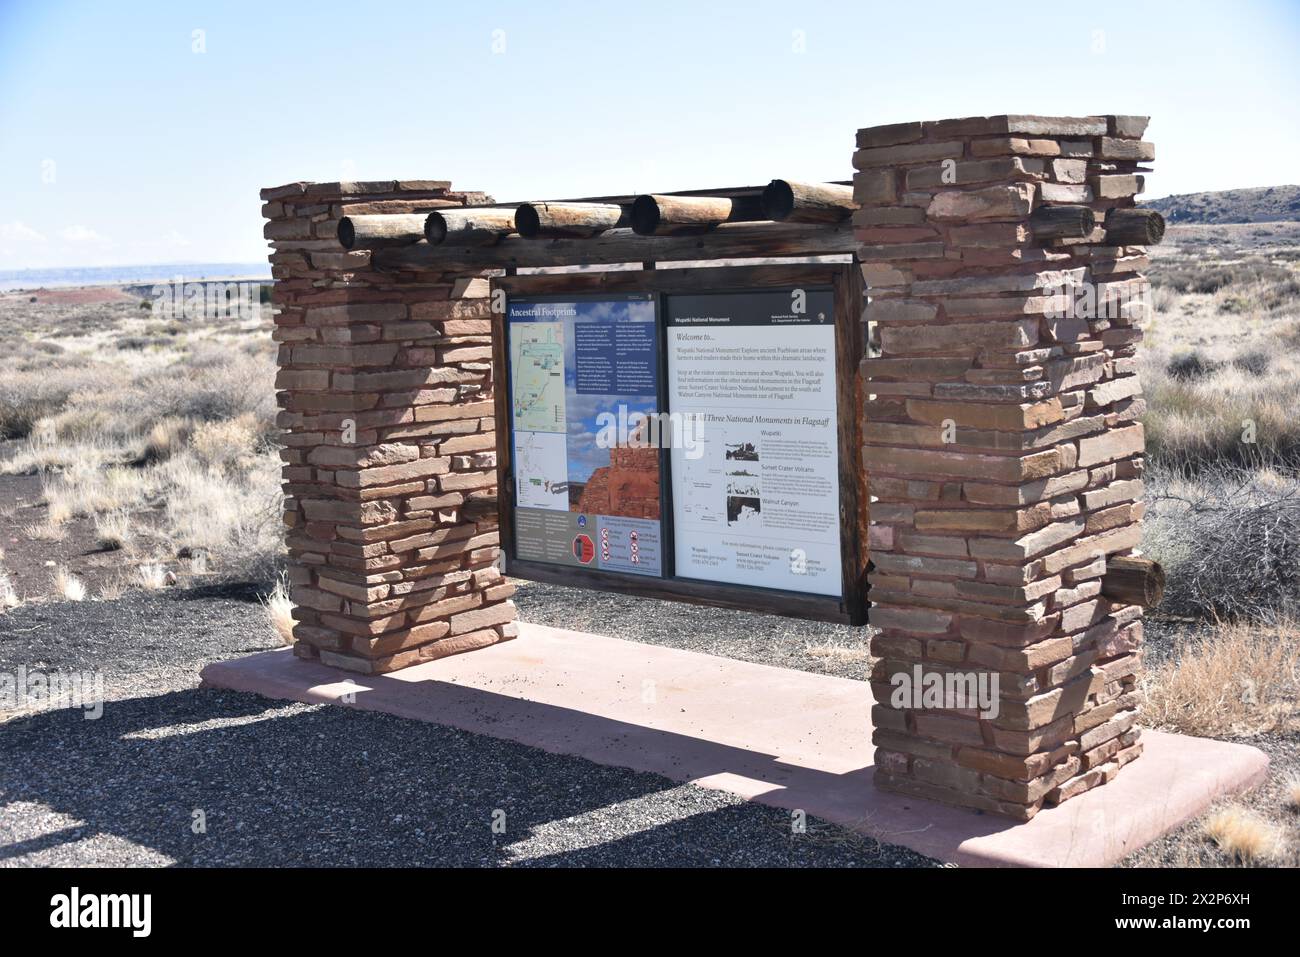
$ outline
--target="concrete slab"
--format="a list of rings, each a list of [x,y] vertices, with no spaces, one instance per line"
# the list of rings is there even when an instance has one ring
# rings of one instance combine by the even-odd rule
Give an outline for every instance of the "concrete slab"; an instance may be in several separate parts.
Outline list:
[[[773,806],[796,809],[942,860],[966,866],[1106,866],[1202,812],[1215,799],[1256,786],[1266,775],[1267,759],[1257,748],[1148,731],[1144,755],[1110,783],[1041,813],[1025,824],[876,790],[872,785],[871,694],[865,683],[521,622],[519,639],[465,654],[433,661],[381,677],[357,676],[276,651],[210,664],[201,673],[205,685],[258,693],[273,698],[340,704],[454,727],[729,792]]]

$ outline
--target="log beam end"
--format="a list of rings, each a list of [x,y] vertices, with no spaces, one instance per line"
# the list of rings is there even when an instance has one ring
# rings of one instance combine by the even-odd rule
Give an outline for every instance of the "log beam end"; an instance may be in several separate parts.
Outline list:
[[[1166,578],[1163,567],[1157,562],[1143,557],[1121,556],[1111,556],[1107,561],[1106,570],[1102,578],[1102,594],[1113,601],[1151,608],[1159,604],[1163,597]]]

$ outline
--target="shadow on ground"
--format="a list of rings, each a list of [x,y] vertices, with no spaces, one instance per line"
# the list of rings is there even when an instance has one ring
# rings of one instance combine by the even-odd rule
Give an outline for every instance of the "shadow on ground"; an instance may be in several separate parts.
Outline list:
[[[741,802],[729,795],[435,725],[337,707],[288,704],[216,689],[194,689],[108,702],[98,721],[72,709],[36,713],[0,724],[0,797],[12,808],[39,806],[56,825],[0,843],[0,864],[94,863],[94,836],[105,835],[153,853],[143,857],[186,865],[479,866],[505,865],[926,866],[926,858],[813,821],[807,834],[792,835],[789,812]],[[196,810],[206,818],[206,833],[193,833]],[[504,821],[504,833],[493,833],[493,820]]]

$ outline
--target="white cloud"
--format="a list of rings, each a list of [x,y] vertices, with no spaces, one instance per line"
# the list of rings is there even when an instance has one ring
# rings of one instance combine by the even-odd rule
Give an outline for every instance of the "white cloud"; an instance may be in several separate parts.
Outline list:
[[[103,237],[88,227],[78,224],[63,229],[59,234],[64,241],[76,243],[89,242],[101,243],[105,241]]]
[[[6,241],[29,242],[45,242],[47,238],[18,219],[11,222],[0,224],[0,240]]]

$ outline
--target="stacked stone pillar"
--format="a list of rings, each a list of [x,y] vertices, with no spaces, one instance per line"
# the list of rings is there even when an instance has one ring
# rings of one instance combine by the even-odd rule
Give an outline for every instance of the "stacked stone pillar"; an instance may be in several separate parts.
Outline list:
[[[496,452],[489,288],[482,271],[384,272],[373,269],[369,250],[345,251],[337,241],[338,222],[344,215],[411,213],[487,201],[481,194],[454,192],[448,182],[376,182],[372,183],[296,183],[262,191],[274,280],[275,338],[279,345],[278,398],[283,439],[285,510],[296,655],[362,673],[384,673],[422,661],[493,644],[516,635],[513,589],[497,569]]]
[[[1123,116],[1068,118],[996,116],[861,129],[854,154],[857,234],[879,354],[862,362],[864,462],[871,498],[870,622],[882,630],[873,639],[877,786],[1026,820],[1038,811],[1110,780],[1142,751],[1137,724],[1141,610],[1101,594],[1108,556],[1134,554],[1140,539],[1144,407],[1133,357],[1148,301],[1141,273],[1148,263],[1141,248],[1114,244],[1101,226],[1080,238],[1047,240],[1035,235],[1029,218],[1041,205],[1090,205],[1100,225],[1110,209],[1132,207],[1153,147],[1141,139],[1147,118]],[[998,678],[995,710],[947,699],[938,707],[899,694],[917,675]]]

